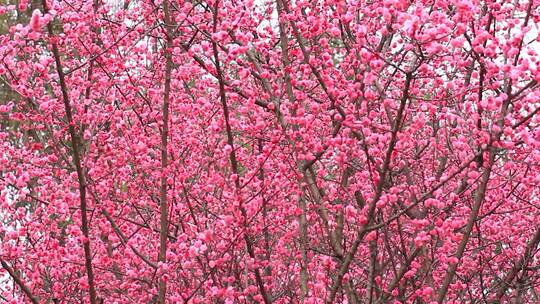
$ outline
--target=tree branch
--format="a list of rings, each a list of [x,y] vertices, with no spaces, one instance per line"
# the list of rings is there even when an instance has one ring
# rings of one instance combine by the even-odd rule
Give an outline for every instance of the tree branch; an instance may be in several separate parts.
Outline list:
[[[68,128],[70,135],[74,161],[78,178],[80,207],[81,211],[81,230],[85,239],[83,244],[85,259],[85,265],[89,287],[90,304],[96,304],[97,300],[92,263],[92,256],[90,242],[88,218],[87,217],[86,186],[86,180],[84,170],[81,163],[81,145],[80,138],[75,129],[75,123],[73,117],[67,86],[65,80],[65,76],[62,65],[60,54],[57,43],[53,40],[51,40],[52,50],[56,65],[56,69],[59,79],[63,102],[68,122]],[[52,22],[48,22],[47,28],[50,39],[54,37]],[[48,8],[46,0],[41,0],[45,13],[48,13]]]

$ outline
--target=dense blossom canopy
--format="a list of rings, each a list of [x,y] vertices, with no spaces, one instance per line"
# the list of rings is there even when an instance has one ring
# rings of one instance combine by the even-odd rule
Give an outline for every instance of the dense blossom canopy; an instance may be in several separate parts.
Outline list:
[[[0,302],[14,303],[540,303],[540,85],[540,0],[123,0],[22,0],[1,2],[0,17]]]

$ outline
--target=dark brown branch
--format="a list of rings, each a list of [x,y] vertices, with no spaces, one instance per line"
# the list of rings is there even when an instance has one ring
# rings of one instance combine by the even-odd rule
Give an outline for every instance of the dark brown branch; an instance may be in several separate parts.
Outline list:
[[[412,78],[412,73],[407,73],[404,86],[403,93],[400,103],[400,107],[393,125],[392,130],[391,139],[386,154],[382,169],[380,179],[377,184],[376,192],[374,197],[370,204],[367,216],[370,222],[372,222],[376,204],[382,194],[386,177],[390,168],[391,156],[397,142],[397,134],[400,129],[407,101],[409,98],[409,92],[413,77]],[[357,236],[345,258],[339,270],[339,272],[332,286],[328,297],[325,302],[328,304],[333,302],[338,291],[341,286],[344,275],[348,272],[351,263],[363,238],[368,231],[364,225],[359,231]]]
[[[51,42],[53,55],[55,59],[56,69],[59,79],[63,102],[68,122],[68,128],[70,135],[74,162],[76,169],[78,179],[80,207],[81,211],[81,230],[85,239],[83,244],[85,259],[85,265],[89,287],[90,304],[96,304],[97,300],[92,263],[92,257],[90,244],[89,229],[87,214],[86,189],[86,182],[84,170],[81,163],[81,148],[82,144],[76,131],[66,82],[65,81],[65,74],[63,70],[60,54],[57,43],[53,40]],[[50,38],[54,37],[52,22],[48,22],[47,28]],[[48,8],[46,0],[41,0],[45,13],[48,13]]]
[[[168,236],[168,217],[169,213],[168,209],[167,192],[167,177],[165,173],[168,165],[168,152],[169,112],[169,108],[171,84],[171,76],[173,67],[172,56],[173,39],[170,21],[169,4],[169,0],[164,0],[163,3],[166,43],[164,53],[166,62],[165,71],[164,90],[162,110],[163,120],[163,125],[161,129],[161,162],[160,193],[160,245],[158,261],[162,263],[166,263],[166,256]],[[166,298],[166,282],[163,278],[159,281],[158,304],[165,304]]]
[[[229,153],[229,157],[233,173],[238,177],[239,167],[234,146],[234,139],[229,117],[229,109],[227,103],[224,78],[220,63],[219,56],[218,46],[216,42],[212,40],[213,53],[215,62],[216,72],[219,84],[219,95],[222,106],[226,129],[227,137],[227,143],[231,148],[231,152]],[[254,270],[255,279],[260,293],[263,298],[265,304],[268,304],[272,303],[271,299],[266,290],[261,275],[260,270],[257,266]],[[244,234],[244,239],[246,243],[246,248],[251,259],[255,259],[255,254],[252,241],[246,231]],[[217,21],[219,6],[219,1],[215,2],[213,17],[213,30],[216,32],[218,20]],[[239,207],[244,220],[244,224],[247,219],[247,213],[241,202]],[[241,187],[239,178],[236,178],[235,183],[235,187],[240,190]]]
[[[513,268],[507,274],[502,281],[502,284],[496,295],[496,299],[500,300],[505,294],[507,290],[515,279],[519,274],[523,270],[528,268],[528,264],[530,260],[533,255],[533,252],[537,247],[540,241],[540,226],[536,231],[536,232],[532,239],[528,243],[525,252],[521,258],[515,263]]]
[[[2,266],[8,273],[12,278],[14,281],[28,297],[33,304],[39,304],[39,299],[35,296],[33,295],[32,291],[28,288],[17,274],[13,268],[0,257],[0,263]]]

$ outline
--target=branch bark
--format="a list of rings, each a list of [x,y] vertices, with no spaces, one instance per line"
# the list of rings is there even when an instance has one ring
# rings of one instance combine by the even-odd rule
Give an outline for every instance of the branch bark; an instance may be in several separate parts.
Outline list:
[[[163,5],[165,29],[166,43],[164,54],[166,62],[165,70],[164,91],[162,108],[163,122],[161,133],[161,162],[160,193],[160,245],[158,261],[162,263],[166,263],[166,257],[168,234],[168,219],[167,180],[166,171],[168,164],[168,152],[169,114],[169,108],[171,84],[171,75],[173,67],[172,56],[173,39],[170,21],[169,3],[168,0],[164,0]],[[159,283],[158,304],[165,304],[166,294],[166,282],[164,278],[161,278]]]
[[[392,127],[392,131],[391,138],[382,167],[380,179],[377,184],[376,192],[374,198],[370,203],[367,216],[369,220],[369,225],[373,220],[373,216],[377,202],[381,197],[385,180],[389,170],[390,169],[391,157],[397,142],[397,134],[400,129],[407,101],[409,98],[409,90],[413,79],[412,72],[408,72],[406,76],[403,92],[401,99],[400,104],[396,118]],[[369,226],[365,226],[360,229],[357,236],[345,258],[340,268],[336,279],[331,287],[329,295],[324,303],[333,303],[338,291],[341,286],[344,275],[348,272],[351,263],[355,255],[362,240],[368,231],[367,228]]]
[[[11,266],[1,258],[0,259],[0,264],[8,273],[19,287],[28,297],[33,304],[39,304],[39,299],[35,296],[33,294],[29,287],[24,284],[24,283]]]
[[[217,77],[219,84],[219,95],[226,127],[227,141],[228,145],[232,148],[229,157],[233,174],[238,176],[239,170],[238,162],[234,146],[234,138],[230,122],[230,118],[225,89],[225,82],[219,58],[218,44],[212,40],[212,45]],[[265,288],[259,268],[257,267],[253,270],[255,277],[255,279],[264,302],[266,304],[272,303],[271,299]],[[246,248],[251,259],[256,259],[252,241],[249,237],[247,230],[244,234],[244,239],[246,243]],[[215,1],[213,16],[213,29],[216,33],[218,20],[217,21],[219,6],[219,1]],[[244,226],[247,220],[247,213],[241,202],[239,208],[244,220]],[[235,187],[237,191],[241,190],[239,178],[236,178],[235,183]]]
[[[299,208],[303,211],[299,216],[300,250],[302,260],[300,264],[300,301],[303,303],[309,291],[308,286],[309,275],[307,267],[308,260],[307,249],[309,240],[308,237],[307,220],[306,216],[307,212],[307,203],[305,198],[299,198],[298,201]],[[289,52],[288,54],[289,41],[287,31],[287,22],[283,19],[284,7],[281,1],[277,0],[276,2],[279,20],[280,48],[281,46],[281,59],[284,69],[284,79],[286,90],[286,94],[289,102],[293,102],[295,99],[290,74],[287,69],[290,65]],[[280,115],[279,102],[276,106],[276,112],[278,121],[283,121]],[[298,129],[294,125],[293,128]],[[285,130],[285,125],[282,126]]]
[[[495,152],[493,147],[489,147],[489,158],[487,167],[484,168],[480,184],[476,192],[473,208],[472,209],[464,233],[457,250],[454,256],[460,261],[463,256],[473,228],[478,216],[481,205],[484,200],[493,165],[495,158]],[[449,286],[455,275],[459,262],[450,265],[448,269],[442,285],[437,296],[437,302],[441,304],[444,300],[448,291]]]
[[[498,291],[496,295],[496,299],[500,300],[505,294],[507,290],[515,279],[519,274],[523,270],[527,268],[527,265],[533,255],[533,251],[537,248],[540,241],[540,226],[536,231],[536,232],[532,239],[528,243],[525,252],[521,258],[514,265],[514,266],[502,281],[502,284]]]
[[[68,123],[68,129],[70,136],[72,148],[74,165],[75,165],[78,181],[80,209],[81,211],[81,228],[84,238],[83,246],[85,259],[85,266],[89,287],[89,296],[91,304],[97,304],[97,295],[94,280],[89,232],[89,225],[87,215],[86,186],[86,181],[85,174],[81,160],[81,151],[82,145],[81,140],[75,129],[75,124],[74,120],[66,82],[60,55],[57,43],[51,39],[52,50],[56,65],[56,69],[59,79],[60,86],[62,93],[62,97]],[[52,23],[48,22],[47,27],[50,38],[54,36]],[[46,0],[41,0],[45,13],[48,13],[48,8]]]

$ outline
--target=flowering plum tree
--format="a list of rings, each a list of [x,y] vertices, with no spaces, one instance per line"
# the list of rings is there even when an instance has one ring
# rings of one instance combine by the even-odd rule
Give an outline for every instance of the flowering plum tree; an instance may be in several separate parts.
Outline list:
[[[92,0],[2,1],[0,48],[0,265],[0,303],[540,303],[540,85],[539,46],[540,0],[433,0],[330,1],[286,0]]]

